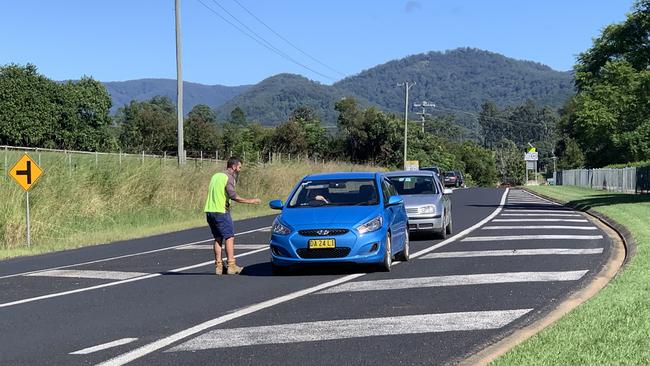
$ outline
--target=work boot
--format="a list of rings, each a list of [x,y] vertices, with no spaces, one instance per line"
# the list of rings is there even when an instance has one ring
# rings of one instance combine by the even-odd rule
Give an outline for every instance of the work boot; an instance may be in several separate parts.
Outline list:
[[[237,266],[235,261],[228,261],[227,274],[232,275],[236,274],[240,274],[243,270],[243,267],[241,267]]]
[[[216,275],[222,275],[223,273],[223,262],[216,262],[215,265],[215,271]]]

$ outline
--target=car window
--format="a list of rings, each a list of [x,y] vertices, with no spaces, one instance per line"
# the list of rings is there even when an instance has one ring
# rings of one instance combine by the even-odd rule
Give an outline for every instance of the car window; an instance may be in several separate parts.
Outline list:
[[[288,208],[305,207],[336,206],[369,205],[375,205],[379,203],[378,192],[374,179],[334,179],[330,180],[304,180],[289,200]]]
[[[382,182],[382,192],[384,203],[386,206],[388,203],[389,199],[391,195],[389,185],[387,181],[388,180],[383,179]]]
[[[412,175],[414,176],[405,175],[403,176],[392,176],[388,178],[399,195],[408,195],[431,194],[438,194],[439,189],[435,179],[433,176],[420,176]]]

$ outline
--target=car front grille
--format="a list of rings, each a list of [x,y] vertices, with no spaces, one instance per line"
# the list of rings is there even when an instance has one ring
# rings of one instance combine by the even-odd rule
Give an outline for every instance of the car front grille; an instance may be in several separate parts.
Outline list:
[[[419,211],[418,207],[410,207],[412,208],[407,208],[406,210],[407,214],[418,214]]]
[[[352,248],[346,247],[339,247],[337,248],[315,249],[301,248],[297,250],[297,254],[302,258],[339,258],[346,257],[350,252]]]
[[[310,229],[308,230],[301,230],[300,229],[299,234],[303,236],[313,237],[324,236],[333,236],[342,235],[347,233],[350,231],[347,229]]]

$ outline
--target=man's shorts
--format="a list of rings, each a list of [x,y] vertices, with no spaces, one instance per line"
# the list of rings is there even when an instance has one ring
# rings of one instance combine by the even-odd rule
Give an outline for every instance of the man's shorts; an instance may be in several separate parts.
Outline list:
[[[214,237],[216,241],[222,239],[224,240],[235,236],[234,225],[231,216],[229,212],[225,213],[221,213],[207,212],[206,215],[207,221]]]

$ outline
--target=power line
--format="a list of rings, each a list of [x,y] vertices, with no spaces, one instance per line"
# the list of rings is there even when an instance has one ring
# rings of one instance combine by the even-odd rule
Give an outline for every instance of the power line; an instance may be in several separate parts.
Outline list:
[[[250,15],[263,25],[269,30],[292,47],[319,64],[332,71],[344,77],[347,75],[331,67],[317,59],[301,49],[277,32],[258,17],[242,4],[237,0],[232,0],[236,3]]]
[[[510,119],[506,117],[490,116],[482,116],[479,114],[474,113],[465,111],[460,109],[446,107],[442,107],[437,105],[436,108],[437,109],[447,110],[453,112],[458,112],[463,113],[477,118],[483,118],[502,121],[509,122],[516,122],[522,124],[531,125],[533,126],[544,127],[545,124],[541,123],[540,124],[536,123]]]
[[[196,0],[206,8],[233,27],[259,44],[271,51],[301,67],[329,80],[335,81],[337,80],[330,76],[313,69],[294,59],[290,56],[275,47],[269,42],[253,31],[247,26],[240,21],[214,0],[211,0],[239,23],[250,31],[250,34],[220,14],[201,0]]]

